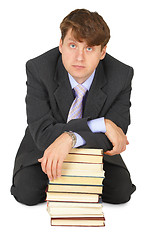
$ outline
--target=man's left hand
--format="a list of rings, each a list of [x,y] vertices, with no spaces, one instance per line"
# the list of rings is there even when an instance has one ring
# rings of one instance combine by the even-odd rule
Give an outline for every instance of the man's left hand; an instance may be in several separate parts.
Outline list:
[[[112,156],[118,154],[119,154],[126,150],[126,145],[130,144],[129,143],[127,139],[127,137],[124,133],[120,127],[119,127],[114,123],[110,120],[109,119],[105,119],[106,131],[105,135],[108,137],[113,146],[113,149],[109,151],[106,151],[105,154]]]

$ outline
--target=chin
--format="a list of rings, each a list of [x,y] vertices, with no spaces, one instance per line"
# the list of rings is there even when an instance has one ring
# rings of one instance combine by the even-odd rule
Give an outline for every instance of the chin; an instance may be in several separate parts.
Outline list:
[[[86,75],[79,72],[79,73],[76,71],[73,71],[69,72],[70,74],[74,79],[79,78],[85,78]]]

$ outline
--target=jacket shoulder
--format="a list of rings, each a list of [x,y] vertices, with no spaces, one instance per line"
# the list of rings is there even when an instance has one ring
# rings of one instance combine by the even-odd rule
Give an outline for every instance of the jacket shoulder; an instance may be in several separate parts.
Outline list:
[[[105,66],[106,65],[109,69],[113,70],[112,69],[116,70],[117,68],[117,71],[126,71],[127,69],[127,72],[129,68],[130,68],[134,69],[132,67],[115,58],[109,54],[107,53],[105,57],[103,62]]]
[[[128,79],[128,81],[131,81],[132,77],[133,77],[134,71],[132,67],[120,61],[107,53],[104,59],[103,61],[102,59],[102,63],[105,75],[108,79],[111,79],[111,81],[116,82],[123,83],[121,84],[125,83],[126,79]]]
[[[46,70],[44,69],[48,68],[52,68],[53,69],[57,64],[57,62],[61,54],[58,47],[57,47],[55,48],[54,48],[34,58],[30,59],[26,62],[26,66],[30,66],[30,65],[34,64],[40,69]]]

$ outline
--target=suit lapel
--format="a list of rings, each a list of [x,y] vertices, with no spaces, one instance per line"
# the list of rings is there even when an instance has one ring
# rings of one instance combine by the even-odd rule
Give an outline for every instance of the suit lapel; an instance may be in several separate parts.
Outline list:
[[[54,93],[55,98],[59,107],[59,109],[66,123],[67,119],[69,110],[72,103],[74,99],[73,93],[71,87],[68,76],[68,74],[63,65],[61,57],[60,58],[58,64],[57,71],[55,77],[56,79],[54,80],[58,83],[58,87]]]
[[[100,113],[107,98],[107,94],[102,91],[102,87],[107,83],[103,68],[102,63],[100,62],[96,70],[95,76],[93,82],[89,91],[88,94],[85,106],[84,111],[83,117],[89,117],[92,119],[98,118]]]

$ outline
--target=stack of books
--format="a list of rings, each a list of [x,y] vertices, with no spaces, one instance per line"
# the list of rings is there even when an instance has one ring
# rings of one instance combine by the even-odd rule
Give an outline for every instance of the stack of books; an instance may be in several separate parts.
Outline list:
[[[49,182],[48,186],[47,195],[47,210],[51,218],[51,225],[54,226],[105,226],[105,221],[104,214],[102,211],[102,201],[100,196],[102,192],[103,185],[102,184],[104,178],[103,163],[103,149],[80,149],[72,149],[70,153],[67,156],[63,163],[61,177],[60,177]]]

